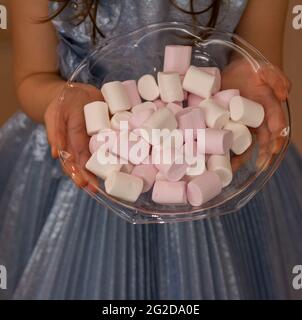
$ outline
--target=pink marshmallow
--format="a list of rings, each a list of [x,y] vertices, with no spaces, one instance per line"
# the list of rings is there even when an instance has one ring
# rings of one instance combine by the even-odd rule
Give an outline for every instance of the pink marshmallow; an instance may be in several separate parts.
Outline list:
[[[170,182],[166,181],[156,180],[156,181],[153,188],[152,199],[155,203],[164,204],[186,204],[187,202],[186,189],[186,182],[182,181],[176,182]]]
[[[144,182],[143,193],[148,192],[152,187],[155,181],[158,171],[156,167],[154,165],[150,164],[143,164],[135,166],[131,173],[131,175],[133,175],[137,177],[142,178]]]
[[[201,153],[205,152],[207,154],[223,155],[227,153],[230,149],[232,145],[233,141],[233,136],[232,132],[228,130],[224,130],[207,128],[206,130],[205,128],[205,145],[199,145],[198,143],[198,152]]]
[[[187,196],[189,203],[193,206],[200,206],[205,203],[212,199],[218,195],[219,195],[222,190],[222,183],[218,175],[214,172],[206,171],[201,175],[197,177],[188,183],[187,190]]]
[[[214,102],[223,107],[229,110],[230,102],[232,98],[236,96],[240,96],[240,91],[237,89],[231,89],[227,90],[224,90],[217,93],[216,93],[213,97]]]
[[[102,146],[105,142],[107,145],[109,151],[110,144],[109,146],[110,141],[111,142],[114,143],[117,137],[118,133],[115,131],[111,129],[104,129],[99,132],[99,133],[94,135],[90,138],[89,145],[89,149],[91,154],[92,154],[98,150],[100,146]]]
[[[129,124],[131,128],[135,129],[141,127],[144,122],[151,116],[154,111],[151,109],[147,108],[147,109],[136,112],[131,115],[129,119]]]
[[[142,101],[138,91],[136,81],[134,80],[128,80],[121,83],[124,85],[124,86],[130,102],[130,106],[133,107],[138,104],[142,103]]]
[[[183,107],[181,106],[177,103],[169,103],[165,106],[172,111],[175,116],[178,112],[179,112],[183,110]]]
[[[173,45],[168,45],[165,47],[164,66],[164,72],[171,73],[175,72],[181,75],[184,75],[187,71],[190,65],[191,59],[192,49],[193,48],[189,46]]]
[[[200,103],[204,100],[206,99],[202,97],[201,97],[191,93],[191,94],[188,95],[188,106],[191,107],[195,107],[199,106]]]
[[[203,112],[201,108],[197,107],[187,107],[189,108],[185,108],[176,114],[176,116],[178,123],[178,127],[185,132],[184,130],[188,129],[192,129],[193,130],[193,134],[194,140],[197,136],[197,130],[199,129],[203,129],[207,126],[205,126],[205,121]]]

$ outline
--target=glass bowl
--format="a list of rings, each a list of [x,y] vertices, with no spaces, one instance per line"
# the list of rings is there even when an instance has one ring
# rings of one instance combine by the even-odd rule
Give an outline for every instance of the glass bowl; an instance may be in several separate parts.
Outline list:
[[[77,97],[67,93],[72,90],[76,83],[87,83],[99,88],[106,82],[117,80],[139,79],[143,74],[156,74],[163,69],[164,46],[171,44],[180,44],[191,45],[193,48],[191,65],[200,66],[216,66],[222,71],[222,79],[227,66],[235,60],[245,65],[243,74],[240,68],[235,76],[241,83],[246,82],[249,86],[249,77],[261,77],[264,69],[277,75],[277,71],[260,52],[237,35],[218,31],[213,29],[194,26],[176,22],[149,25],[137,31],[112,39],[98,47],[81,62],[68,81],[60,98],[61,107],[63,108],[76,102]],[[142,194],[135,203],[128,203],[108,195],[105,191],[103,182],[93,180],[89,181],[98,191],[94,192],[86,186],[82,188],[87,192],[98,202],[131,223],[160,223],[190,221],[226,214],[238,210],[254,197],[261,189],[277,169],[285,154],[289,143],[291,128],[289,107],[287,101],[277,106],[282,110],[284,117],[282,128],[267,141],[265,145],[259,141],[257,131],[253,131],[253,144],[243,156],[232,158],[232,162],[236,171],[231,185],[224,189],[220,195],[199,207],[193,207],[189,205],[160,205],[153,202],[151,198],[152,192]],[[75,178],[85,170],[85,163],[81,163],[77,154],[60,146],[59,154],[62,164],[69,173]],[[57,116],[58,131],[64,121],[69,121],[64,118],[64,112],[59,112]]]

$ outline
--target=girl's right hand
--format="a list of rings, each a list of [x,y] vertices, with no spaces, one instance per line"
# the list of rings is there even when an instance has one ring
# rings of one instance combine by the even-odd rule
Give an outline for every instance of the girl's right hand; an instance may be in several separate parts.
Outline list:
[[[51,149],[51,153],[54,158],[60,157],[63,162],[63,169],[73,180],[77,186],[82,187],[88,186],[92,191],[96,190],[90,182],[95,182],[95,177],[85,169],[85,165],[90,157],[89,147],[89,141],[90,137],[87,135],[83,109],[85,105],[91,102],[104,100],[101,93],[98,89],[90,85],[84,84],[72,84],[65,87],[63,94],[60,92],[49,105],[44,117],[45,121],[48,139]],[[59,154],[60,150],[63,150],[67,152]]]

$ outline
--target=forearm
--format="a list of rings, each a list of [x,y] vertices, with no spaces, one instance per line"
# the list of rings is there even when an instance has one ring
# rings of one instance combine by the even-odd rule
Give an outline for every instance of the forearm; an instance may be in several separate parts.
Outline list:
[[[44,116],[47,108],[49,104],[60,92],[63,88],[66,82],[56,73],[37,73],[27,77],[18,85],[17,89],[17,93],[20,104],[22,109],[29,117],[38,122],[44,123]]]
[[[288,0],[249,0],[244,14],[236,30],[236,33],[245,39],[262,52],[265,57],[272,63],[282,68],[283,39],[284,35],[284,28],[286,19],[288,4]]]

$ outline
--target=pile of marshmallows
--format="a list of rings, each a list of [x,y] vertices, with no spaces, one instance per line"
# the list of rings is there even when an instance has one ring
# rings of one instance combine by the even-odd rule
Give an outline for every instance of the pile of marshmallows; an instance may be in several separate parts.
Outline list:
[[[199,206],[212,199],[231,183],[233,175],[230,160],[230,151],[237,155],[244,153],[252,144],[252,136],[248,127],[256,128],[260,126],[264,119],[264,108],[259,104],[240,96],[239,90],[235,89],[221,91],[221,77],[219,69],[214,67],[198,67],[190,65],[191,61],[192,47],[186,46],[169,45],[165,47],[164,70],[157,73],[157,81],[152,74],[143,75],[139,80],[117,81],[104,84],[101,89],[105,102],[98,101],[87,104],[84,109],[87,132],[91,137],[89,147],[92,156],[85,166],[88,170],[105,181],[105,190],[110,195],[129,202],[135,202],[141,194],[152,190],[152,201],[161,204],[184,204],[189,203],[193,206]],[[194,159],[182,163],[177,161],[189,145],[193,148]],[[140,148],[142,157],[131,157],[131,153],[125,152],[136,145],[131,138],[135,137]],[[168,163],[162,161],[162,153],[167,149],[174,151]],[[102,161],[105,155],[112,160],[125,160],[127,155],[127,161],[107,162]],[[165,134],[158,137],[151,132],[165,130]],[[198,140],[198,133],[202,129],[204,139]],[[187,139],[186,130],[190,131],[192,140]],[[122,128],[121,123],[127,123],[128,127]],[[169,136],[170,144],[165,143]],[[110,134],[115,138],[107,139]],[[123,142],[125,137],[128,143]]]

